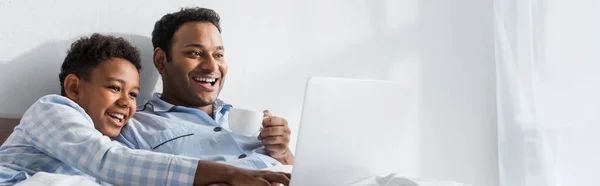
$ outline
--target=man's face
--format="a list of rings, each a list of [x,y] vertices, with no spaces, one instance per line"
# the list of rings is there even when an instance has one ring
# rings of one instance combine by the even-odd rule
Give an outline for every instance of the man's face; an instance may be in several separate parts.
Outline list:
[[[220,34],[218,30],[213,24],[206,22],[189,22],[182,25],[174,34],[170,52],[171,60],[165,64],[165,68],[161,73],[164,85],[163,96],[176,102],[172,104],[190,107],[203,107],[213,104],[221,90],[223,86],[227,71],[227,65],[224,58],[224,50]]]
[[[126,60],[118,58],[114,58],[100,63],[91,73],[88,80],[81,80],[78,90],[78,96],[75,101],[83,108],[93,121],[96,129],[105,135],[113,138],[118,136],[122,128],[136,111],[136,98],[139,92],[139,73],[133,64]]]

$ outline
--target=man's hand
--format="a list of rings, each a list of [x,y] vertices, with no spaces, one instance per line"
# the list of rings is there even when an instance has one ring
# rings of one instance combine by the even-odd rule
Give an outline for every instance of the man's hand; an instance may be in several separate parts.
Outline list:
[[[280,162],[285,165],[293,165],[294,158],[289,148],[290,136],[291,132],[286,119],[272,115],[270,111],[266,110],[264,112],[263,129],[259,134],[258,138],[262,143],[264,145],[268,155],[274,158]]]
[[[245,172],[239,173],[232,178],[231,184],[225,183],[214,183],[207,186],[281,186],[280,183],[288,185],[290,181],[290,174],[286,173],[277,172],[263,171],[245,170]]]
[[[277,185],[281,183],[288,186],[291,178],[291,175],[288,173],[278,172],[266,171],[250,170],[246,170],[242,169],[242,172],[235,175],[235,179],[231,181],[231,185],[235,185],[236,186],[240,185],[257,186],[273,186]]]
[[[267,171],[249,170],[239,168],[229,165],[203,160],[199,160],[194,181],[194,186],[203,186],[207,185],[212,186],[227,186],[231,185],[238,186],[271,186],[281,184],[288,185],[292,176],[288,173]]]

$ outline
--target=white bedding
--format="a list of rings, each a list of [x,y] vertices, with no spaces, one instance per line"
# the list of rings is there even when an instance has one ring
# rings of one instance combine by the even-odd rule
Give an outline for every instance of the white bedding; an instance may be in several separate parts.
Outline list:
[[[469,185],[457,182],[451,181],[430,180],[415,178],[407,178],[395,173],[391,173],[391,174],[379,176],[374,176],[363,180],[353,184],[350,186],[471,186]],[[262,170],[267,170],[274,171],[290,173],[292,172],[293,166],[289,165],[285,165],[281,166],[273,166]]]
[[[452,181],[448,181],[430,180],[421,179],[407,178],[397,174],[394,173],[383,176],[374,176],[356,183],[351,186],[468,186],[468,185]]]
[[[423,179],[407,178],[397,174],[393,173],[388,175],[378,176],[374,176],[351,185],[352,186],[470,186],[468,185],[452,181],[427,180]],[[49,173],[39,172],[28,179],[17,184],[14,186],[98,186],[100,185],[83,176],[73,176]],[[293,166],[276,166],[265,169],[266,170],[285,172],[291,173]]]
[[[88,178],[82,176],[78,176],[66,175],[50,173],[42,172],[38,172],[29,178],[14,185],[17,186],[100,186],[100,185],[92,181]]]

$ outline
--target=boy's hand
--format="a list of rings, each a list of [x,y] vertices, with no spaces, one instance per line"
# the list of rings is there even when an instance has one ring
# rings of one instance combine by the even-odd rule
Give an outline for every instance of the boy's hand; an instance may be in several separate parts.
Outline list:
[[[280,162],[285,165],[293,165],[294,158],[289,148],[290,137],[291,131],[289,127],[286,119],[272,115],[270,111],[266,110],[264,112],[263,129],[259,134],[258,138],[262,143],[264,145],[268,155],[274,158]]]

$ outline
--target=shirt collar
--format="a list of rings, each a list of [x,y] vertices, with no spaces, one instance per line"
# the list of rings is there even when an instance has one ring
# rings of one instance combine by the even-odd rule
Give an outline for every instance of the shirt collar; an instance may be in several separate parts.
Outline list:
[[[162,94],[160,93],[154,93],[152,97],[146,104],[142,106],[141,110],[150,109],[155,112],[168,112],[176,106],[169,103],[165,101],[160,98]],[[213,104],[213,113],[221,112],[221,114],[223,114],[229,110],[232,105],[228,104],[223,101],[219,99],[217,99]]]

